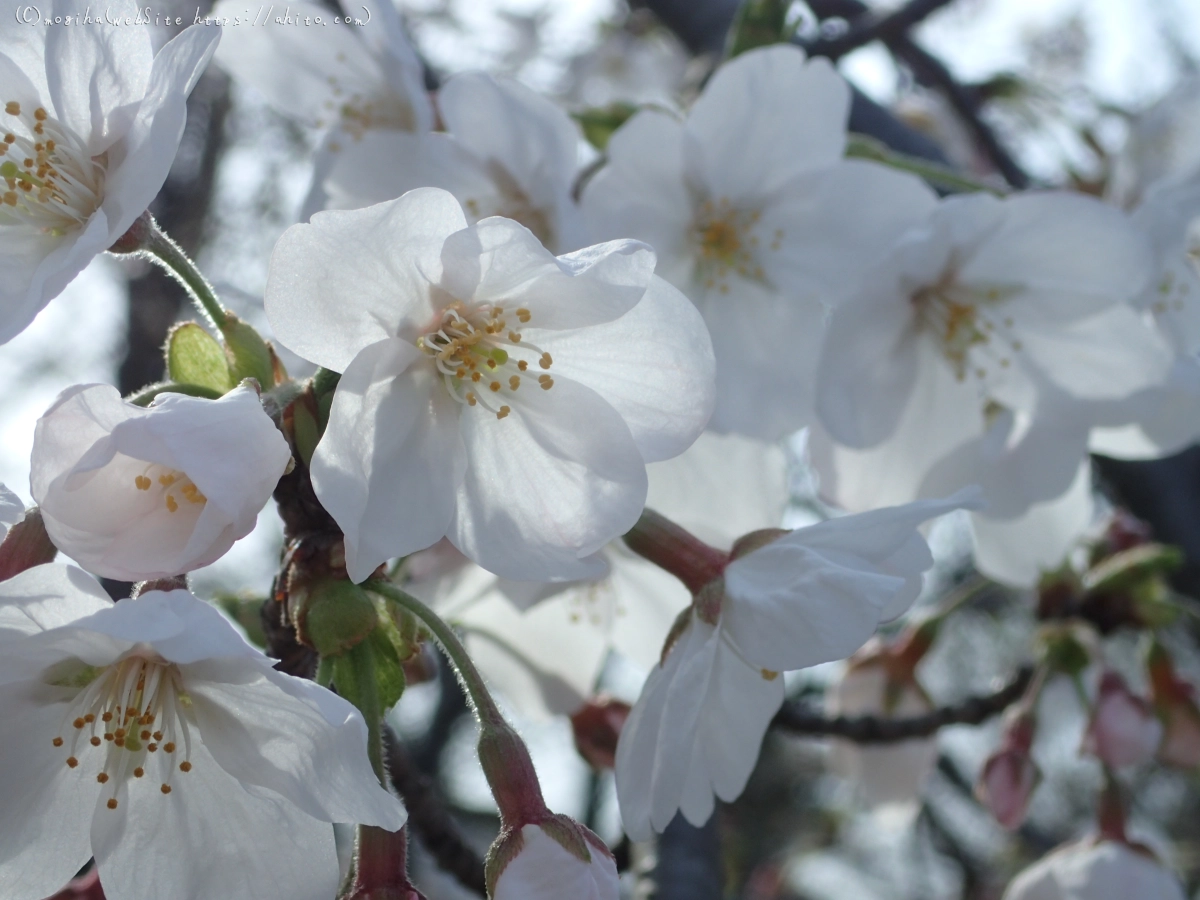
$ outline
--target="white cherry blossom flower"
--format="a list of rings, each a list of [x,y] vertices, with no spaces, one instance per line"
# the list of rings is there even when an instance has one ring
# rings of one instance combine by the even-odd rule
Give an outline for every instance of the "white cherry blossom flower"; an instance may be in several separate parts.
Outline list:
[[[164,393],[144,408],[122,400],[116,389],[107,385],[80,385],[65,390],[37,423],[31,460],[31,494],[41,510],[49,537],[60,550],[98,575],[133,581],[185,573],[215,561],[254,527],[257,515],[271,495],[290,458],[289,446],[260,404],[256,390],[241,386],[217,401]]]
[[[722,592],[717,581],[704,591],[649,678],[622,731],[616,758],[617,791],[626,832],[635,840],[664,829],[678,811],[693,825],[702,825],[712,813],[716,797],[728,801],[742,793],[769,723],[783,701],[784,687],[779,673],[845,657],[867,642],[880,622],[901,615],[920,592],[921,574],[933,564],[929,549],[917,528],[923,521],[976,501],[966,494],[941,501],[928,501],[830,520],[791,532],[732,561],[725,569]]]
[[[659,661],[663,641],[675,619],[691,600],[688,590],[671,575],[614,541],[600,551],[609,569],[600,579],[564,584],[533,584],[503,580],[475,566],[462,568],[452,577],[412,589],[429,596],[436,608],[461,626],[471,656],[492,685],[524,715],[537,718],[574,713],[593,691],[611,649],[646,673]],[[647,466],[649,487],[646,504],[716,547],[727,550],[740,535],[780,524],[787,499],[786,464],[781,448],[738,436],[706,432],[680,457]]]
[[[1135,897],[1157,900],[1185,900],[1185,894],[1177,878],[1157,861],[1148,850],[1112,840],[1091,839],[1065,846],[1051,853],[1021,873],[1010,883],[1003,896],[1003,900],[1128,900]]]
[[[379,133],[428,131],[433,122],[433,109],[425,90],[422,66],[406,36],[402,22],[391,0],[347,0],[341,4],[345,15],[365,24],[345,25],[331,22],[337,11],[310,2],[298,2],[267,15],[236,0],[222,0],[213,7],[212,16],[232,22],[216,58],[218,64],[262,94],[274,109],[295,120],[325,132],[315,156],[312,186],[301,213],[302,220],[326,205],[325,178],[344,150]],[[297,25],[305,19],[325,22],[324,27]]]
[[[5,16],[0,27],[0,222],[0,343],[13,337],[97,255],[114,244],[149,205],[165,181],[183,132],[187,97],[220,39],[220,28],[189,27],[155,54],[149,28],[108,26],[34,27]],[[43,18],[83,14],[83,4],[74,0],[50,0],[39,8]],[[134,0],[118,0],[108,11],[118,18],[139,13]]]
[[[271,660],[248,644],[215,609],[184,591],[151,592],[113,604],[96,581],[73,567],[47,563],[0,584],[0,737],[6,749],[0,787],[5,809],[22,811],[0,823],[0,890],[10,900],[37,900],[54,892],[94,856],[106,895],[113,900],[138,900],[150,884],[162,895],[198,899],[281,896],[325,900],[337,890],[338,868],[331,822],[361,822],[395,830],[405,822],[403,806],[379,786],[368,760],[366,723],[350,704],[314,684],[274,671]]]
[[[826,436],[813,435],[814,457],[825,483],[840,482],[834,493],[852,509],[942,494],[972,483],[983,487],[989,517],[1008,520],[1068,490],[1084,457],[1096,406],[1130,397],[1164,378],[1172,356],[1164,341],[1130,304],[1146,284],[1152,269],[1148,246],[1122,213],[1095,200],[1070,194],[1028,194],[1002,200],[981,194],[945,199],[924,226],[910,230],[867,276],[856,295],[835,308],[822,352],[816,404]],[[830,468],[859,470],[853,478],[829,474]]]
[[[933,193],[916,178],[871,163],[842,160],[851,91],[826,59],[807,60],[797,47],[778,45],[744,53],[718,69],[683,123],[662,109],[642,110],[616,131],[607,147],[608,164],[586,185],[581,204],[595,238],[635,237],[651,244],[659,255],[659,272],[697,304],[710,328],[717,360],[717,405],[712,428],[775,440],[808,424],[825,308],[854,285],[863,261],[884,252],[899,232],[922,219],[935,202]]]
[[[427,186],[449,190],[460,201],[471,223],[490,216],[501,216],[523,223],[546,247],[556,253],[577,249],[585,243],[579,212],[572,196],[581,141],[579,129],[565,112],[549,100],[514,80],[480,73],[466,73],[451,77],[438,92],[438,110],[447,132],[374,131],[339,152],[326,178],[327,208],[354,209],[398,197],[409,190]]]
[[[359,582],[389,557],[416,552],[447,536],[465,555],[501,576],[522,580],[573,579],[601,574],[605,566],[595,552],[635,523],[647,491],[645,464],[679,455],[695,440],[709,418],[713,403],[711,346],[703,322],[683,296],[653,274],[654,253],[631,240],[600,245],[555,258],[520,223],[494,217],[469,227],[457,201],[445,191],[426,187],[364,210],[324,212],[286,232],[273,253],[265,300],[273,330],[289,348],[324,367],[342,372],[326,431],[312,458],[311,475],[317,495],[345,533],[348,573]]]
[[[526,824],[521,829],[521,848],[502,870],[490,894],[491,900],[558,900],[569,897],[573,900],[617,900],[620,895],[619,877],[611,851],[590,831],[580,826],[576,826],[581,838],[581,843],[589,857],[586,861],[578,857],[536,824]]]

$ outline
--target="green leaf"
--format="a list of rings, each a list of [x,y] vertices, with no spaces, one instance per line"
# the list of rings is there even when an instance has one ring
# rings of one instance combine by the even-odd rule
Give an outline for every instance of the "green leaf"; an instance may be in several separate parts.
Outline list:
[[[630,103],[617,102],[604,107],[588,108],[572,115],[580,125],[585,137],[597,150],[604,151],[612,134],[637,112],[637,107]]]
[[[175,327],[169,334],[166,347],[167,369],[171,382],[196,385],[223,394],[232,389],[235,382],[231,377],[224,350],[219,342],[196,322],[185,322]]]
[[[231,375],[235,383],[247,378],[256,378],[262,391],[270,390],[275,384],[275,365],[271,348],[253,327],[229,313],[220,327],[226,344],[225,353]]]

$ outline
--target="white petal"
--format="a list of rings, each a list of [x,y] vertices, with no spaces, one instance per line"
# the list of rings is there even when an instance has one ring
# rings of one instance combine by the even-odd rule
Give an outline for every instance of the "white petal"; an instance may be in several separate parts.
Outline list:
[[[1060,497],[1034,505],[1023,515],[1013,519],[993,519],[984,514],[973,514],[970,519],[975,548],[975,564],[987,577],[1020,587],[1034,587],[1043,572],[1055,570],[1063,564],[1068,554],[1082,539],[1092,524],[1095,514],[1090,463],[1085,459],[1079,466],[1078,474],[1067,491]]]
[[[190,773],[174,772],[171,794],[160,793],[161,774],[152,766],[141,779],[130,778],[117,790],[117,810],[100,803],[91,822],[92,849],[106,895],[114,900],[133,900],[143,896],[148,883],[163,895],[198,900],[223,900],[230,897],[286,896],[298,900],[326,900],[336,892],[339,872],[331,825],[317,821],[277,798],[249,793],[217,764],[200,741],[192,745]]]
[[[186,29],[165,45],[154,58],[145,98],[138,107],[136,118],[118,146],[111,149],[102,207],[109,229],[110,243],[120,237],[147,208],[165,181],[182,137],[186,116],[186,100],[214,52],[221,35],[220,29],[194,26]]]
[[[425,326],[434,309],[430,288],[441,276],[440,252],[447,236],[467,226],[460,206],[450,193],[425,187],[400,198],[362,210],[322,212],[314,215],[310,224],[293,226],[282,236],[273,251],[264,300],[271,326],[282,343],[312,362],[342,372],[363,347],[390,336],[415,337],[416,330]]]
[[[515,396],[511,415],[502,420],[480,407],[468,409],[461,422],[469,463],[457,494],[457,507],[449,537],[464,554],[498,575],[519,580],[552,580],[590,577],[603,572],[602,564],[586,558],[631,527],[641,513],[647,490],[645,463],[620,415],[592,390],[561,377],[546,391],[532,389]]]
[[[24,571],[0,583],[0,640],[35,633],[68,624],[112,605],[112,600],[96,580],[78,568],[56,563],[46,563]]]
[[[454,492],[461,480],[466,459],[458,433],[459,410],[416,348],[400,339],[386,339],[366,348],[352,360],[336,390],[326,431],[312,458],[311,477],[318,497],[346,534],[347,567],[353,581],[361,581],[386,559],[426,548],[445,535],[452,515]]]
[[[687,149],[701,161],[698,167],[703,183],[715,197],[766,197],[798,173],[837,162],[844,148],[851,90],[826,60],[805,61],[804,53],[794,46],[780,44],[747,52],[719,67],[692,108],[685,127],[691,143]]]
[[[345,700],[314,684],[274,671],[266,660],[221,660],[201,660],[180,669],[203,742],[218,765],[243,784],[266,788],[318,820],[375,825],[393,831],[403,826],[406,816],[400,801],[381,787],[367,757],[367,729],[359,712]]]
[[[620,895],[620,883],[613,857],[593,847],[589,848],[592,860],[586,863],[570,853],[537,826],[530,824],[521,829],[522,845],[520,852],[503,870],[496,883],[493,900],[558,900],[569,897],[573,900],[616,900]]]
[[[530,338],[554,357],[554,372],[586,385],[603,397],[623,418],[647,463],[675,457],[693,443],[709,421],[714,403],[714,364],[708,331],[702,318],[687,297],[656,276],[637,305],[616,320],[589,328]]]
[[[88,827],[100,791],[95,768],[89,768],[86,753],[80,766],[70,769],[66,764],[69,748],[53,748],[53,737],[71,738],[62,727],[72,730],[63,705],[52,701],[46,694],[47,687],[31,680],[0,685],[0,706],[6,713],[0,717],[0,742],[5,748],[5,764],[0,769],[0,805],[10,813],[0,818],[0,845],[5,849],[0,864],[0,891],[11,900],[39,900],[59,890],[90,858]]]

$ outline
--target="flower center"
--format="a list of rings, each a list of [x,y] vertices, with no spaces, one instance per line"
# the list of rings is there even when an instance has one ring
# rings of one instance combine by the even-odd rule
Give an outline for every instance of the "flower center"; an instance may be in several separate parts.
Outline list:
[[[515,394],[529,374],[531,364],[548,371],[553,363],[550,354],[529,342],[510,325],[503,306],[487,304],[469,308],[459,302],[443,310],[438,326],[417,339],[417,346],[432,359],[452,397],[470,407],[480,406],[503,420],[512,410],[502,402]],[[515,327],[528,324],[533,314],[526,308],[517,308],[512,315],[516,320]],[[544,371],[536,377],[539,388],[550,391],[554,383],[552,376]]]
[[[187,504],[204,506],[207,499],[186,474],[178,470],[171,469],[152,463],[142,474],[135,477],[134,484],[137,490],[147,492],[154,491],[162,497],[162,501],[170,513],[176,513],[182,505]]]
[[[56,236],[83,225],[100,205],[106,173],[104,156],[93,158],[88,155],[86,143],[77,135],[48,114],[42,106],[30,111],[16,101],[5,103],[3,142],[0,146],[0,176],[4,182],[0,205],[0,225],[18,225]]]
[[[84,764],[97,770],[96,779],[108,792],[107,809],[118,808],[117,791],[130,778],[143,779],[147,768],[155,766],[163,796],[171,793],[174,772],[190,773],[191,732],[189,726],[191,699],[183,689],[176,667],[158,658],[131,655],[98,670],[81,664],[71,677],[47,679],[59,686],[83,687],[68,707],[61,733],[53,738],[52,746],[67,753],[65,764],[72,769]]]
[[[911,294],[919,325],[936,340],[944,357],[953,369],[957,380],[962,383],[970,374],[983,381],[995,368],[1006,369],[1011,366],[1013,356],[1022,350],[1022,342],[1013,333],[1014,320],[1008,316],[995,316],[994,307],[1012,295],[1015,289],[999,286],[967,286],[958,281],[954,270],[950,267],[935,284],[920,287]]]
[[[691,238],[697,250],[697,274],[706,288],[716,288],[722,293],[728,293],[730,272],[757,282],[766,282],[765,274],[760,262],[760,240],[757,232],[762,211],[740,209],[732,205],[728,199],[723,198],[717,201],[705,200],[700,204],[691,232]],[[779,251],[784,234],[783,229],[776,229],[767,247],[772,251]]]

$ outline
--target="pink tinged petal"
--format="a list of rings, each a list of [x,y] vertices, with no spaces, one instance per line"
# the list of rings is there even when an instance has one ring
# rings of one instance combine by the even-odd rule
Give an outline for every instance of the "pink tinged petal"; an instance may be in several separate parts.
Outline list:
[[[694,250],[691,245],[692,200],[683,178],[683,126],[676,118],[661,110],[645,109],[638,112],[615,132],[607,147],[608,163],[585,185],[581,205],[591,236],[598,240],[632,237],[644,241],[655,248],[659,261],[658,274],[682,289],[691,277]]]
[[[94,780],[99,768],[96,757],[79,750],[81,762],[76,768],[68,767],[69,746],[55,748],[51,742],[57,736],[70,739],[64,728],[72,731],[61,689],[52,689],[33,679],[0,685],[0,705],[6,712],[0,719],[0,743],[5,748],[4,764],[0,769],[0,805],[8,813],[0,819],[0,892],[12,900],[39,900],[58,891],[90,858],[88,831],[101,786]]]
[[[602,561],[587,558],[632,526],[642,511],[647,489],[645,463],[623,418],[594,391],[563,377],[548,390],[532,390],[511,396],[512,414],[501,419],[481,406],[467,409],[462,418],[462,433],[468,460],[467,472],[458,487],[457,506],[448,536],[464,554],[500,576],[517,580],[555,580],[593,577],[604,572]]]
[[[287,347],[317,364],[341,373],[360,350],[384,338],[400,336],[413,339],[428,326],[438,305],[431,296],[432,286],[442,277],[440,253],[447,236],[467,226],[461,207],[451,194],[434,188],[421,188],[394,200],[361,210],[324,212],[314,215],[310,224],[292,226],[280,239],[273,251],[264,300],[267,314],[275,334]]]
[[[234,0],[224,0],[213,7],[212,16],[242,21],[227,28],[215,60],[220,66],[264,96],[268,103],[281,113],[309,125],[332,124],[342,105],[352,98],[373,97],[388,89],[378,58],[364,46],[365,29],[336,27],[315,28],[274,22],[274,15],[264,15]],[[290,3],[291,19],[321,16],[327,23],[331,17],[329,8],[311,3]],[[352,13],[364,18],[361,8]]]
[[[1122,843],[1107,840],[1101,841],[1088,840],[1063,847],[1045,857],[1016,876],[1005,891],[1002,900],[1060,900],[1066,898],[1086,897],[1090,900],[1124,900],[1135,897],[1153,898],[1157,900],[1185,900],[1186,896],[1176,877],[1156,860]]]
[[[613,857],[595,847],[589,847],[591,861],[586,862],[571,854],[536,825],[526,825],[521,830],[522,848],[513,860],[505,867],[497,880],[492,900],[559,900],[564,897],[573,900],[616,900],[620,895],[620,883]]]
[[[154,53],[149,28],[112,26],[47,27],[45,55],[47,83],[53,114],[59,121],[86,139],[89,155],[98,156],[124,135],[146,94],[154,61]],[[51,15],[79,14],[78,4],[57,2]],[[126,2],[124,10],[109,9],[110,15],[138,14],[134,4]]]
[[[660,278],[654,278],[640,302],[630,311],[610,322],[585,329],[551,333],[532,339],[555,359],[553,372],[587,385],[615,408],[627,424],[646,462],[654,462],[678,456],[696,440],[710,419],[714,402],[714,365],[709,334],[702,318],[688,299]]]
[[[762,440],[777,440],[809,424],[813,416],[813,396],[819,348],[825,325],[825,308],[813,298],[784,295],[768,287],[739,277],[732,280],[730,294],[709,291],[698,304],[710,332],[716,363],[716,402],[710,428],[721,433],[735,433]]]
[[[166,774],[154,765],[147,766],[145,777],[124,780],[116,793],[117,809],[110,809],[101,801],[91,821],[91,843],[104,892],[112,900],[134,900],[144,896],[148,883],[164,896],[204,900],[223,900],[230,897],[286,896],[298,900],[323,900],[335,894],[340,876],[331,825],[310,817],[292,805],[266,792],[251,792],[219,766],[202,741],[193,741],[189,758],[193,766],[188,773],[173,772],[170,794],[160,792]]]
[[[385,559],[425,549],[447,533],[453,513],[454,493],[463,478],[465,458],[459,433],[460,404],[453,400],[420,350],[402,340],[392,338],[370,345],[354,358],[338,385],[326,430],[312,458],[311,473],[315,493],[345,533],[348,572],[355,583],[366,579]]]
[[[369,824],[396,831],[407,818],[401,802],[381,787],[367,756],[367,729],[359,712],[349,703],[315,684],[274,671],[266,658],[242,660],[205,659],[180,668],[186,691],[193,701],[193,712],[202,739],[217,764],[246,787],[253,786],[287,800],[305,813],[323,821]]]
[[[166,179],[182,136],[186,118],[186,100],[214,52],[221,35],[219,28],[191,26],[168,42],[155,57],[144,98],[137,109],[137,116],[119,144],[111,147],[102,208],[108,221],[111,245],[147,208]]]
[[[0,641],[57,628],[112,606],[112,600],[94,578],[76,567],[53,563],[46,563],[27,570],[0,583]]]
[[[835,163],[841,158],[845,142],[850,99],[850,88],[826,60],[805,61],[804,53],[791,45],[781,44],[744,53],[719,68],[693,106],[685,127],[699,162],[697,175],[713,195],[733,198],[766,197],[795,175]]]
[[[988,577],[1017,587],[1034,587],[1043,572],[1055,570],[1063,564],[1068,554],[1082,539],[1092,524],[1095,514],[1090,463],[1085,459],[1080,465],[1076,476],[1067,491],[1057,498],[1031,506],[1027,512],[1015,519],[996,519],[979,512],[970,517],[976,567]]]

